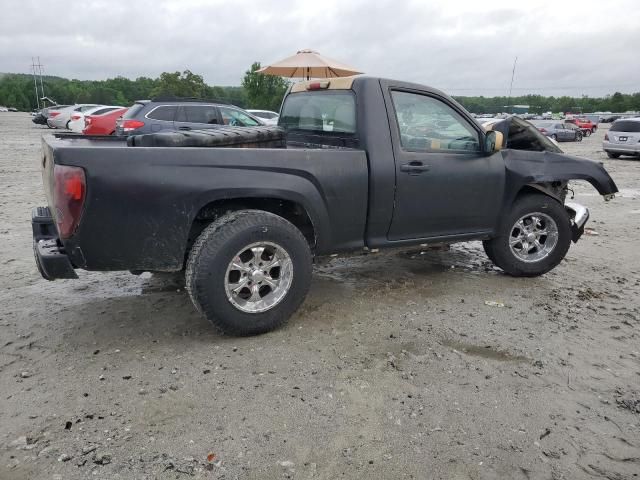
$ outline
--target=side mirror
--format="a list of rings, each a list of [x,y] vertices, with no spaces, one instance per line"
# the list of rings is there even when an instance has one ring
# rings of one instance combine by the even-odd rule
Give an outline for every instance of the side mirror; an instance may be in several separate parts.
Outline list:
[[[487,132],[486,131],[485,140],[485,152],[490,154],[499,151],[503,146],[503,134],[492,130]]]

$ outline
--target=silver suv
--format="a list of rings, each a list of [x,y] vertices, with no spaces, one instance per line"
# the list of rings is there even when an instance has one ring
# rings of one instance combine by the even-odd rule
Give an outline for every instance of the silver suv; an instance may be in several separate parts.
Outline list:
[[[603,149],[607,154],[609,158],[617,158],[623,155],[640,156],[640,117],[615,120],[605,135],[603,143]]]
[[[126,114],[116,121],[116,135],[137,135],[169,130],[197,130],[217,128],[225,126],[258,126],[264,124],[260,119],[241,109],[232,105],[193,99],[179,99],[171,100],[155,99],[136,101],[134,105],[130,107]]]

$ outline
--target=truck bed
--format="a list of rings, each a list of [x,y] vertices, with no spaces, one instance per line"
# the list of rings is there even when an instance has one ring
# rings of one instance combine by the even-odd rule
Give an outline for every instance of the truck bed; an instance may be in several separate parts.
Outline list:
[[[54,164],[82,167],[85,171],[87,193],[81,221],[75,234],[63,244],[74,266],[90,270],[155,270],[168,271],[181,269],[194,223],[207,207],[230,198],[246,198],[258,202],[263,198],[279,199],[302,206],[309,216],[317,236],[316,250],[319,254],[362,247],[364,243],[368,193],[368,170],[366,153],[361,150],[342,148],[327,149],[294,147],[282,148],[204,148],[189,146],[179,147],[128,147],[124,139],[117,137],[92,137],[69,135],[44,135],[43,140],[43,176],[50,207]]]

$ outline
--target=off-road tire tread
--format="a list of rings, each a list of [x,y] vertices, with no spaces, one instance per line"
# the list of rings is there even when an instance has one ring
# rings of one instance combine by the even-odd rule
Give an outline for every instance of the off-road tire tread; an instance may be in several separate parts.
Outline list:
[[[272,213],[260,210],[241,210],[230,212],[216,219],[204,229],[194,243],[189,253],[185,271],[185,279],[186,289],[196,309],[210,321],[219,333],[228,335],[239,336],[252,335],[262,333],[281,327],[298,308],[306,296],[310,287],[311,265],[312,254],[307,241],[298,228],[285,219]],[[203,291],[198,292],[196,283],[198,274],[203,260],[237,234],[255,225],[256,217],[269,218],[269,221],[278,223],[290,233],[302,245],[306,248],[306,254],[309,264],[308,278],[299,271],[295,278],[288,296],[294,288],[298,289],[298,297],[279,318],[277,322],[272,322],[268,329],[249,331],[243,328],[236,328],[226,323],[209,309],[203,307],[202,302],[206,295]],[[279,305],[274,308],[279,308],[283,305]]]
[[[564,258],[570,246],[572,236],[569,217],[563,205],[556,200],[546,195],[536,193],[523,195],[517,198],[512,207],[510,212],[505,215],[498,228],[497,234],[494,238],[483,241],[483,247],[491,261],[509,275],[517,277],[530,277],[542,275],[556,267]],[[511,252],[508,245],[508,238],[510,234],[510,230],[517,219],[528,211],[540,210],[549,215],[556,221],[559,235],[558,242],[553,252],[546,258],[533,264],[528,264],[517,259]]]

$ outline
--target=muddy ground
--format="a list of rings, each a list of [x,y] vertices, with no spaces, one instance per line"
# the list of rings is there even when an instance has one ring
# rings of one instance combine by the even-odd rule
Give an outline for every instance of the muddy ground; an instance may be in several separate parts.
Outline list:
[[[622,192],[608,204],[587,184],[575,184],[575,199],[591,208],[590,232],[572,247],[564,263],[543,278],[512,279],[491,266],[478,243],[455,244],[449,252],[396,251],[334,260],[315,269],[313,285],[305,304],[284,329],[255,338],[220,337],[196,312],[181,286],[164,276],[80,272],[80,280],[47,282],[38,275],[31,252],[30,210],[44,203],[39,168],[41,127],[34,126],[26,114],[0,113],[0,408],[0,479],[161,478],[270,478],[616,479],[637,478],[640,468],[640,160],[608,160],[600,149],[604,128],[581,143],[561,144],[565,151],[604,161]]]

